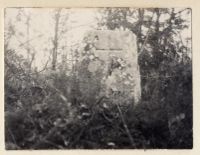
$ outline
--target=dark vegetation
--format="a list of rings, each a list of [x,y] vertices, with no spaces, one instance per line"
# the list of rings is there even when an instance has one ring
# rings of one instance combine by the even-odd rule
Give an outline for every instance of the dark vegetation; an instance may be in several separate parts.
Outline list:
[[[137,35],[137,39],[139,58],[138,57],[141,75],[142,95],[140,103],[135,106],[133,101],[126,106],[122,106],[126,100],[118,101],[114,100],[116,93],[110,98],[98,95],[99,86],[91,79],[87,81],[88,88],[83,95],[80,90],[80,80],[91,74],[87,71],[79,77],[74,74],[75,70],[81,73],[84,69],[84,64],[75,64],[69,74],[65,74],[63,69],[66,64],[60,63],[56,63],[56,58],[54,58],[53,68],[41,72],[37,72],[31,68],[31,61],[19,55],[17,49],[10,49],[6,41],[5,44],[5,137],[6,149],[93,149],[97,149],[101,148],[106,149],[146,149],[150,148],[191,149],[193,146],[192,128],[193,124],[192,99],[192,64],[191,59],[188,53],[191,53],[191,47],[184,45],[179,39],[174,40],[178,33],[187,27],[187,21],[182,18],[182,13],[188,12],[187,17],[191,13],[191,9],[184,9],[178,12],[173,9],[135,9],[123,8],[113,9],[107,8],[102,11],[106,20],[99,20],[99,28],[104,25],[109,29],[115,29],[119,27],[127,28]],[[164,14],[170,16],[165,21],[161,22],[159,17]],[[6,34],[8,40],[13,34],[13,28],[10,24],[9,34]],[[130,23],[127,19],[137,15],[137,19],[134,23]],[[148,28],[148,33],[143,32],[142,27]],[[152,16],[146,15],[146,11],[152,12]],[[55,57],[57,45],[55,45],[53,57]],[[59,18],[57,11],[55,20]]]

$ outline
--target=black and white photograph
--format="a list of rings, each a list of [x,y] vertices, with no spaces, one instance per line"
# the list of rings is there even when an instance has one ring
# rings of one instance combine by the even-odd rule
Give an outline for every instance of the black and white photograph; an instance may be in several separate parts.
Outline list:
[[[6,150],[60,150],[85,149],[193,149],[193,109],[192,64],[192,9],[185,7],[162,8],[156,7],[147,8],[131,7],[78,7],[55,7],[51,8],[45,7],[6,7],[4,11],[4,141]]]

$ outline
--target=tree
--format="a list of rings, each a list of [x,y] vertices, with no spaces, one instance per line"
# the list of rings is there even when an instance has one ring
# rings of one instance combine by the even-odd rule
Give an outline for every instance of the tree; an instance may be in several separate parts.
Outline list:
[[[57,9],[59,10],[56,10],[54,18],[55,19],[55,23],[54,27],[55,25],[54,33],[53,46],[52,61],[52,70],[56,70],[57,55],[58,45],[58,33],[59,27],[60,15],[61,9]]]
[[[100,21],[101,25],[105,25],[109,29],[114,29],[118,28],[123,27],[123,29],[128,29],[132,31],[137,37],[137,42],[139,57],[139,61],[142,81],[143,97],[147,97],[147,93],[153,91],[151,90],[155,88],[150,88],[150,81],[153,80],[155,81],[157,77],[162,77],[162,79],[158,78],[157,80],[162,81],[166,74],[169,75],[169,69],[165,68],[165,73],[163,76],[160,71],[163,66],[164,65],[169,67],[169,62],[179,62],[179,59],[184,55],[179,53],[182,49],[189,48],[182,44],[181,46],[181,41],[180,34],[183,29],[187,28],[187,19],[183,19],[183,12],[190,13],[190,9],[183,9],[179,11],[175,12],[173,8],[166,9],[164,8],[160,9],[156,8],[146,9],[138,8],[140,9],[124,8],[107,8],[102,12],[106,15]],[[166,18],[161,20],[161,16]]]
[[[67,49],[64,47],[67,45],[63,45],[62,42],[63,38],[64,38],[66,33],[68,30],[67,19],[68,21],[68,9],[59,9],[61,8],[54,10],[54,18],[53,16],[54,22],[54,35],[52,41],[53,45],[52,54],[52,70],[56,70],[58,62],[57,61],[58,54],[60,49],[63,50]],[[64,58],[68,59],[67,58],[67,54],[63,54],[62,57],[62,62],[66,61],[65,60]],[[70,51],[66,51],[66,53],[68,52]],[[63,43],[66,44],[66,42]]]

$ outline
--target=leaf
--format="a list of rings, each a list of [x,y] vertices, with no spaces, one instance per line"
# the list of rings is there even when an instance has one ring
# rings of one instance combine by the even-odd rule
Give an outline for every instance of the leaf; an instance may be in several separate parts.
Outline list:
[[[83,111],[82,116],[91,116],[91,113],[84,112]]]
[[[26,139],[27,141],[31,142],[35,140],[36,136],[35,130],[33,133],[32,131],[32,135]]]
[[[115,143],[113,142],[108,142],[107,145],[110,146],[115,146]]]
[[[108,109],[109,109],[109,105],[108,107],[107,103],[103,103],[103,108]]]
[[[62,100],[66,102],[67,100],[67,99],[64,95],[60,94],[58,95],[60,96]]]
[[[60,125],[62,120],[60,119],[62,118],[57,118],[55,122],[54,120],[53,124],[56,126],[59,126]]]
[[[64,145],[67,146],[69,145],[69,141],[65,140],[64,141]]]

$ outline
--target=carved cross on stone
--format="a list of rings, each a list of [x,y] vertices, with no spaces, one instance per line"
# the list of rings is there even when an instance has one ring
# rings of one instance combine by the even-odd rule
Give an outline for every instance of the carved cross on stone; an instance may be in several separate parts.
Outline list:
[[[95,31],[88,31],[87,36],[92,40],[94,40],[94,45],[95,49],[94,53],[98,58],[104,62],[103,67],[105,68],[105,72],[104,73],[106,78],[103,81],[106,86],[108,91],[110,90],[115,91],[120,90],[121,92],[125,92],[130,95],[129,97],[134,99],[136,104],[139,101],[141,92],[140,83],[140,75],[137,58],[136,38],[135,36],[132,32],[124,31],[99,30]],[[94,67],[95,63],[90,65]],[[125,77],[121,77],[122,74]]]

